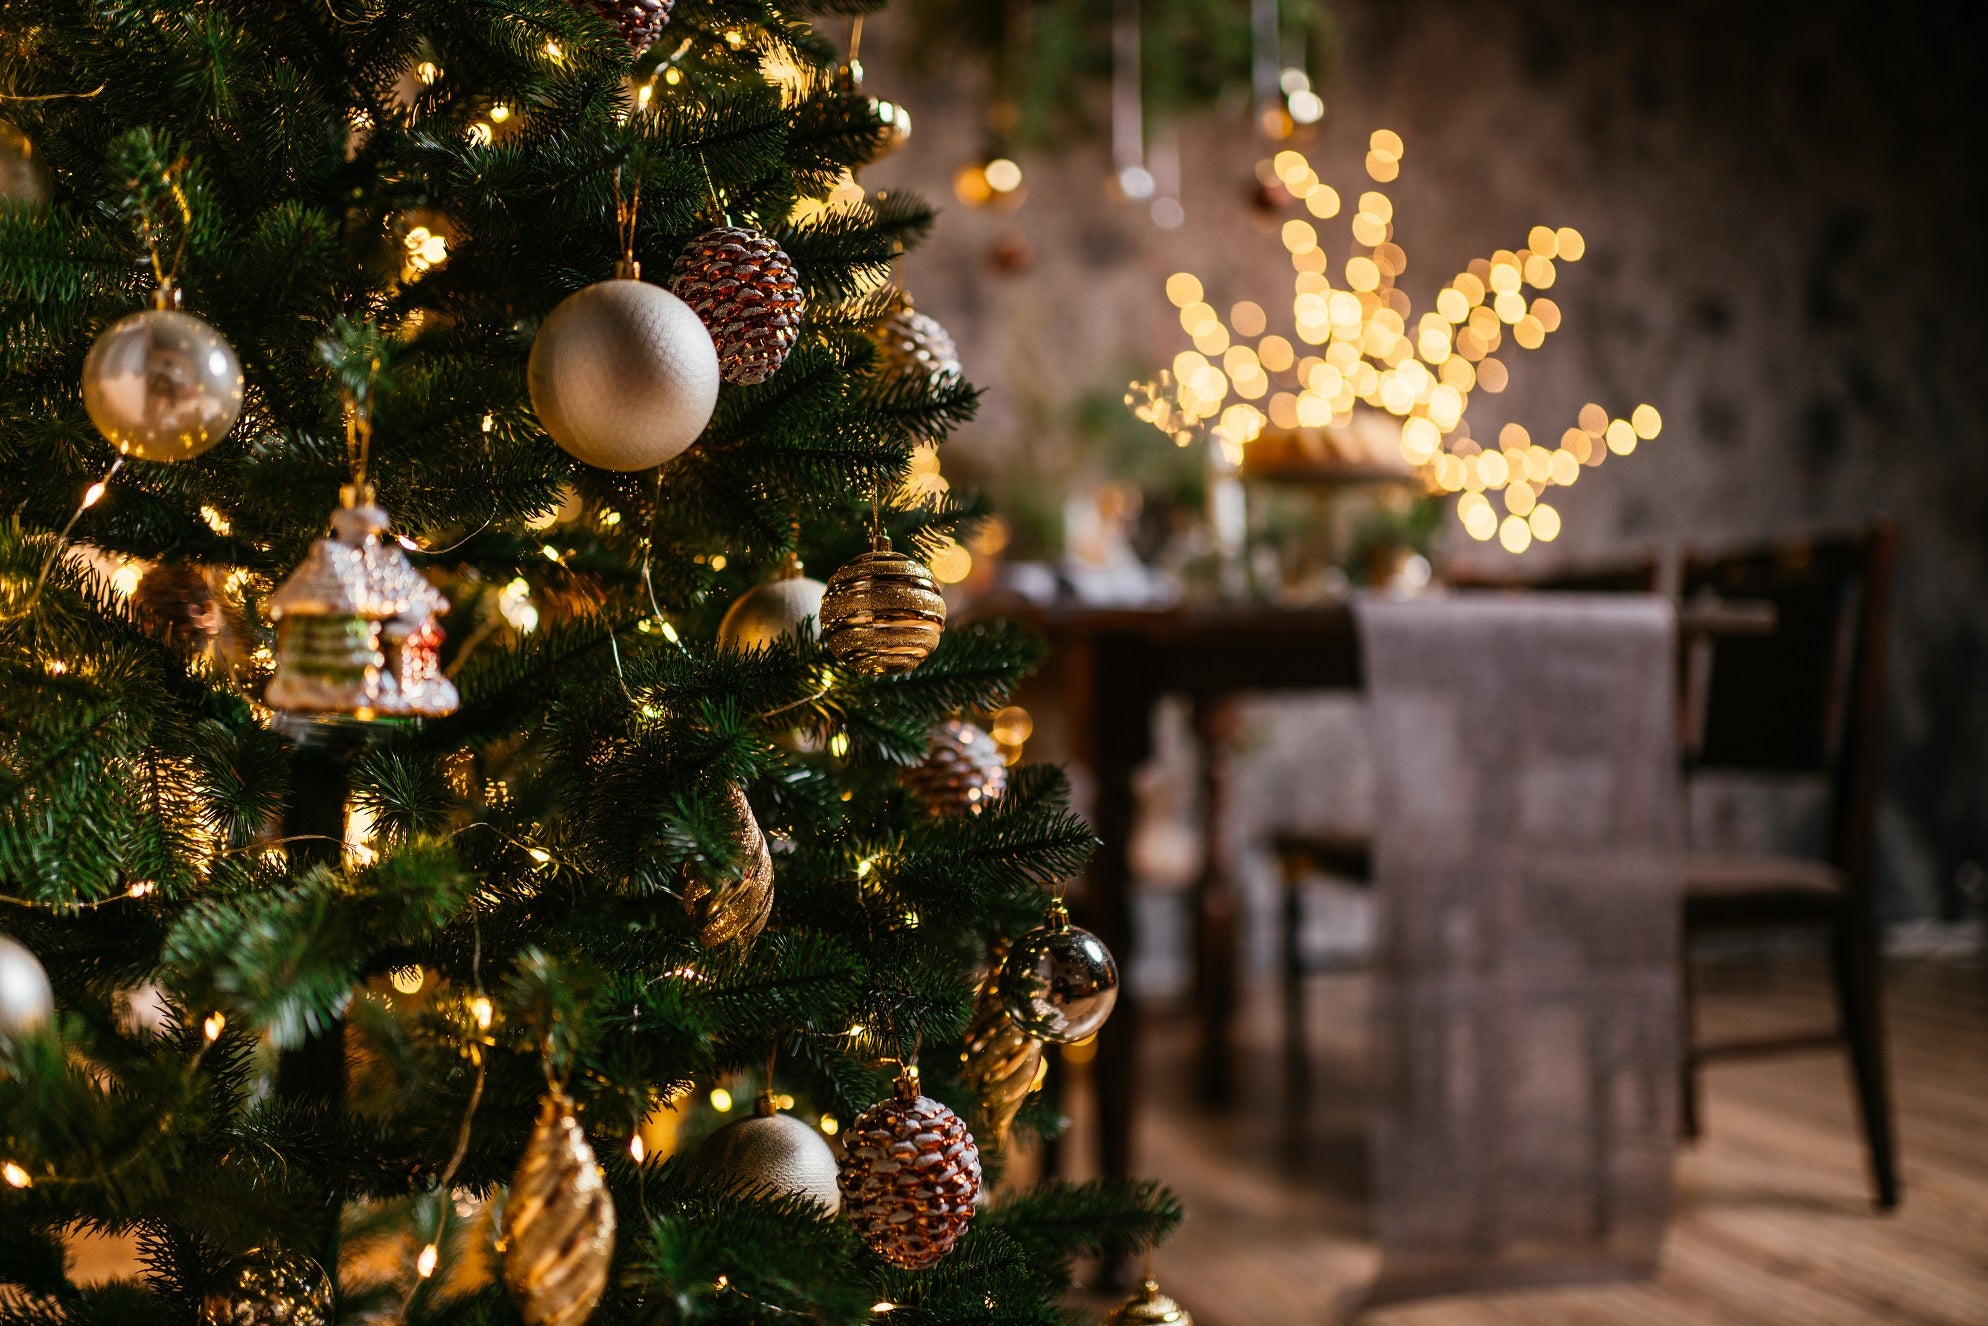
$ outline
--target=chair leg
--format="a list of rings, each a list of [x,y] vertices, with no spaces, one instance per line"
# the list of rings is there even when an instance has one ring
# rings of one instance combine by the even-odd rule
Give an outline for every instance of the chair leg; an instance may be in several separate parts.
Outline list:
[[[1680,1024],[1678,1062],[1680,1097],[1679,1127],[1681,1136],[1689,1140],[1697,1140],[1701,1131],[1699,1100],[1699,1067],[1695,1039],[1695,989],[1687,942],[1682,942],[1679,951],[1679,980],[1678,991]]]
[[[1302,944],[1302,891],[1303,863],[1288,855],[1282,860],[1283,892],[1282,977],[1284,1001],[1285,1075],[1287,1109],[1294,1122],[1303,1120],[1307,1111],[1310,1093],[1308,1043],[1304,1013],[1305,989]]]
[[[1877,1208],[1890,1211],[1897,1205],[1899,1194],[1895,1132],[1885,1058],[1880,963],[1874,925],[1851,922],[1839,926],[1834,936],[1833,955],[1839,1005],[1867,1148]]]

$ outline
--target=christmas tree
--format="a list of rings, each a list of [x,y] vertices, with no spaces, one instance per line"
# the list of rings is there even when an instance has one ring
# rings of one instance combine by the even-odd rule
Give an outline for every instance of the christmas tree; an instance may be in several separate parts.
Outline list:
[[[1054,768],[1002,766],[970,720],[1002,705],[1039,650],[1012,626],[952,623],[920,557],[970,536],[981,504],[910,477],[976,402],[936,324],[909,309],[891,267],[933,220],[915,197],[864,193],[852,175],[903,138],[905,120],[843,61],[842,27],[868,0],[147,0],[10,0],[1,12],[7,196],[0,206],[0,475],[11,507],[0,562],[0,1320],[34,1322],[1061,1322],[1074,1259],[1148,1248],[1180,1215],[1154,1185],[997,1184],[1014,1142],[1058,1126],[1037,1085],[1046,1045],[1087,1034],[1110,1006],[1110,960],[1052,904],[1093,845]],[[124,1276],[79,1286],[66,1248],[85,1235],[135,1237],[139,1264]]]

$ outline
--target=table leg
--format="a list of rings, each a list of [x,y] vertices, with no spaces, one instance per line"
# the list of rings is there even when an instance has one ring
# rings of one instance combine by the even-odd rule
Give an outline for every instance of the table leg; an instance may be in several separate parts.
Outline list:
[[[1237,901],[1230,864],[1234,856],[1228,830],[1229,756],[1239,720],[1236,702],[1224,697],[1197,697],[1194,706],[1194,724],[1201,765],[1204,867],[1194,889],[1194,992],[1203,1027],[1199,1072],[1199,1095],[1203,1104],[1217,1109],[1232,1106],[1236,1097],[1233,1063],[1233,1029],[1238,1006]]]

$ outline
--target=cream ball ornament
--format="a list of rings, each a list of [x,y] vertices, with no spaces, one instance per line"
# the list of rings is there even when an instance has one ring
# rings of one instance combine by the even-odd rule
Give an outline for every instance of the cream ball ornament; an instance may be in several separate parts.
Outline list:
[[[562,301],[542,323],[529,355],[528,376],[531,401],[540,421],[559,446],[580,461],[602,469],[626,472],[646,470],[682,454],[701,434],[715,407],[720,381],[718,357],[710,335],[692,308],[667,290],[640,280],[637,263],[619,263],[615,278],[584,287]]]
[[[129,315],[113,325],[92,345],[83,370],[84,405],[94,425],[122,454],[149,461],[172,462],[199,456],[224,438],[239,418],[243,397],[243,372],[235,352],[223,336],[201,318],[179,311],[179,290],[170,284],[157,291],[154,308]]]
[[[31,950],[5,934],[0,934],[0,1035],[17,1036],[32,1032],[47,1024],[53,1012],[53,992],[44,968]]]
[[[766,649],[785,636],[806,629],[807,639],[818,639],[825,583],[803,575],[801,563],[791,553],[775,576],[740,595],[726,612],[718,627],[717,640],[722,647],[743,651]]]
[[[733,1122],[712,1133],[697,1153],[697,1167],[736,1193],[769,1192],[809,1199],[833,1213],[839,1209],[838,1160],[828,1143],[806,1122],[776,1110],[770,1096],[762,1092],[753,1116]]]

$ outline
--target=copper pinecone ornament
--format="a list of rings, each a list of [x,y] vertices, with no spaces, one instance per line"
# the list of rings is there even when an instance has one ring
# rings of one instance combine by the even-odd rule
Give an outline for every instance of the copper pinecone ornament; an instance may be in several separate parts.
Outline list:
[[[1007,1014],[998,993],[997,977],[1008,951],[1004,942],[990,952],[990,970],[980,991],[961,1055],[962,1076],[978,1097],[995,1146],[1005,1145],[1012,1122],[1029,1094],[1036,1088],[1042,1076],[1044,1043],[1021,1030]]]
[[[897,1079],[895,1095],[870,1107],[857,1117],[846,1132],[839,1177],[843,1211],[867,1246],[890,1263],[906,1269],[924,1268],[940,1260],[951,1250],[972,1218],[981,1178],[978,1149],[964,1122],[942,1103],[920,1094],[916,1069],[909,1069]]]
[[[644,50],[656,40],[669,18],[675,0],[581,0],[585,7],[616,26],[632,48],[639,53]]]
[[[616,1225],[614,1205],[591,1149],[564,1093],[555,1090],[547,1095],[506,1199],[502,1222],[503,1275],[527,1326],[578,1326],[587,1319],[605,1291],[613,1250]]]
[[[163,561],[143,573],[131,595],[130,603],[133,613],[147,629],[181,650],[201,651],[222,632],[223,624],[222,612],[212,586],[202,568],[185,562]]]
[[[687,911],[698,928],[699,941],[707,950],[735,942],[749,944],[764,930],[772,908],[774,871],[769,845],[741,788],[728,783],[726,793],[730,811],[737,826],[737,854],[729,878],[718,884],[692,874],[684,893]]]
[[[885,537],[873,537],[871,549],[837,570],[829,579],[822,602],[820,620],[823,639],[832,654],[844,664],[872,677],[893,675],[916,669],[937,647],[946,621],[945,601],[930,570],[915,560],[891,550]]]
[[[668,289],[693,309],[709,331],[717,349],[722,377],[726,383],[749,385],[763,382],[779,369],[798,338],[804,300],[793,263],[776,242],[762,233],[742,227],[723,226],[709,231],[690,242],[674,263]]]
[[[901,780],[933,814],[978,814],[1005,791],[1007,772],[1000,748],[989,734],[974,724],[955,719],[945,722],[932,732],[927,757],[901,774]]]
[[[914,380],[937,386],[960,377],[964,371],[954,339],[938,321],[907,306],[878,323],[871,335],[878,350],[878,367],[889,383]]]

